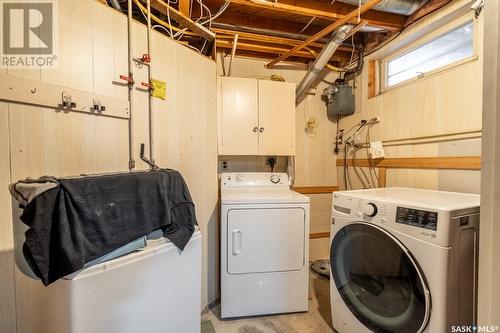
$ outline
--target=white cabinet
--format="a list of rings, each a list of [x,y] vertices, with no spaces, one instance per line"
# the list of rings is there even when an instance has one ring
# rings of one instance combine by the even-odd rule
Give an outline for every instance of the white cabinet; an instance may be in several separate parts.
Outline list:
[[[295,84],[284,82],[231,77],[220,77],[218,83],[219,133],[219,155],[295,155]]]

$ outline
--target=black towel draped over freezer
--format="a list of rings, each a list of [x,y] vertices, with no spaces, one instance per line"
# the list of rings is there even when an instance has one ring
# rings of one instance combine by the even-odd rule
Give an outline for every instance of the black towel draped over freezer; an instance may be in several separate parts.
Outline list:
[[[162,229],[166,237],[182,251],[193,234],[196,222],[194,206],[187,186],[179,171],[162,169],[143,172],[135,172],[68,179],[58,179],[59,186],[40,194],[27,204],[20,219],[30,228],[26,232],[26,240],[23,247],[24,256],[35,274],[47,285],[66,275],[80,270],[84,265],[138,238],[158,229]]]

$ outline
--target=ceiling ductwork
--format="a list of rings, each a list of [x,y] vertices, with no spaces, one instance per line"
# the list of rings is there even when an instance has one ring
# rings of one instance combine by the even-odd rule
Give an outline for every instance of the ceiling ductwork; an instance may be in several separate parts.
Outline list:
[[[391,13],[408,16],[415,12],[430,0],[384,0],[377,5],[373,7],[373,10],[381,11]],[[359,0],[337,0],[338,2],[347,3],[358,6],[359,4]],[[361,0],[361,4],[363,4],[369,0]]]
[[[329,61],[338,47],[346,38],[353,27],[352,25],[345,25],[336,29],[332,34],[332,36],[304,77],[296,90],[296,103],[299,104],[302,100],[305,94],[313,82]],[[373,8],[374,10],[398,14],[408,16],[412,14],[430,1],[428,0],[384,0],[374,7]],[[349,74],[350,79],[358,75],[362,68],[363,63],[362,54],[360,53],[359,61],[357,69],[353,72]],[[360,5],[360,0],[336,0],[340,2],[352,4],[357,6]],[[368,1],[369,0],[361,0],[361,6]]]
[[[120,5],[118,1],[119,0],[112,0],[110,1],[113,8],[121,12],[123,12],[123,10]]]
[[[296,103],[299,104],[305,94],[313,82],[326,65],[333,55],[337,49],[343,42],[348,36],[350,31],[353,29],[354,25],[343,25],[338,28],[333,32],[329,41],[325,46],[312,65],[296,89]]]

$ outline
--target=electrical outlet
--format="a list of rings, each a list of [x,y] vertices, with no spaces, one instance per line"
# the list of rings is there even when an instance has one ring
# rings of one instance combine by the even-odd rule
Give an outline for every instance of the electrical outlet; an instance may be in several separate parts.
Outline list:
[[[222,160],[221,163],[222,169],[227,169],[228,165],[228,162],[226,160]]]
[[[276,165],[278,161],[277,156],[267,156],[266,159],[266,165],[269,166],[270,166],[270,162],[269,162],[271,158],[274,158],[275,163],[274,164]]]

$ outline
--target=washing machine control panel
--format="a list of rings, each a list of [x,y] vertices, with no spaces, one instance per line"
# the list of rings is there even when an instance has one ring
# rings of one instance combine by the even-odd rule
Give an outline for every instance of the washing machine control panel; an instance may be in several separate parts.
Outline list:
[[[438,213],[434,212],[398,206],[396,212],[396,223],[399,223],[413,226],[432,230],[437,231]]]

